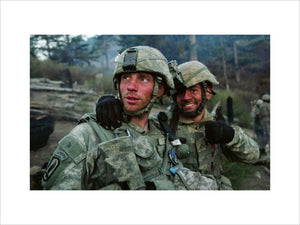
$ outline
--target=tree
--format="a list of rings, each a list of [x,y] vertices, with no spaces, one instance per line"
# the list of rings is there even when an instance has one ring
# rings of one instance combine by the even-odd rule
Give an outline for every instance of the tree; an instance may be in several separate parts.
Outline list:
[[[105,60],[105,68],[108,69],[109,67],[109,49],[115,44],[116,40],[116,36],[112,35],[96,35],[96,36],[92,38],[93,42],[92,53],[94,58],[98,58],[104,56]]]
[[[84,41],[82,35],[73,36],[69,35],[31,35],[31,46],[30,50],[32,54],[36,56],[39,53],[45,57],[54,61],[60,62],[66,64],[70,66],[75,65],[81,65],[86,63],[90,66],[90,61],[94,58],[89,49],[88,43]]]
[[[197,52],[197,46],[196,39],[196,35],[189,35],[189,38],[191,47],[190,60],[194,60],[198,61]]]
[[[121,47],[121,51],[129,47],[133,46],[142,45],[147,45],[159,49],[169,61],[175,59],[176,59],[178,63],[182,63],[190,59],[190,52],[191,46],[190,41],[188,35],[119,35],[117,38],[117,42]]]

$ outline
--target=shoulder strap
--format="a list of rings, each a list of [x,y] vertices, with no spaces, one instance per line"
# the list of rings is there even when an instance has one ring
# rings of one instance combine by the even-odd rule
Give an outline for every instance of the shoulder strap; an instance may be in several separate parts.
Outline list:
[[[96,122],[96,119],[94,114],[85,114],[84,117],[83,115],[79,121],[79,123],[87,122],[93,129],[98,136],[100,138],[101,142],[107,141],[112,139],[115,138],[113,134],[110,130],[107,130],[101,126]]]

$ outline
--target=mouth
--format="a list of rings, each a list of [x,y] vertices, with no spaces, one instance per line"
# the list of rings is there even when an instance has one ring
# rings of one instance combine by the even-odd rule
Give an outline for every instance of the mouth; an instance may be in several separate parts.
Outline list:
[[[138,102],[139,100],[140,99],[133,96],[126,96],[125,98],[126,102],[130,104],[134,104]]]
[[[192,103],[185,103],[187,104],[183,104],[182,106],[184,110],[190,110],[195,108],[196,106],[196,104]]]

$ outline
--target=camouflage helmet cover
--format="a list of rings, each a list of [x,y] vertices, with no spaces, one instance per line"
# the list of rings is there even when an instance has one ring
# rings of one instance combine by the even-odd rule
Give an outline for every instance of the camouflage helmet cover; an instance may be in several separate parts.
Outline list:
[[[258,105],[258,106],[262,104],[263,102],[263,100],[259,99],[256,101],[256,105]]]
[[[216,79],[215,77],[208,69],[205,65],[198,61],[190,61],[179,65],[178,68],[179,70],[182,74],[183,81],[185,86],[188,88],[204,81],[208,81],[209,82],[213,85],[218,85],[219,83]]]
[[[128,72],[147,72],[153,74],[157,74],[163,78],[170,89],[174,88],[173,78],[169,70],[167,59],[165,57],[160,51],[154,48],[147,46],[136,46],[127,49],[117,56],[115,60],[116,66],[115,64],[114,76],[113,78],[115,83],[117,81],[118,75]],[[134,64],[128,67],[124,66],[126,63],[126,54],[131,52],[133,53],[134,60],[131,59]]]
[[[262,100],[267,101],[271,100],[270,99],[270,95],[269,94],[265,94],[262,96]]]

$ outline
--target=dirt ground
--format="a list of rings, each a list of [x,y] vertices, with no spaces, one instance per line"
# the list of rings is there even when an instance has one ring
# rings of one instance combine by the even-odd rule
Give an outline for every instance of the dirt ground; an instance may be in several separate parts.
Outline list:
[[[39,181],[41,180],[42,176],[42,174],[46,165],[49,160],[51,155],[55,150],[58,144],[58,141],[71,131],[72,128],[76,126],[76,122],[74,121],[60,120],[56,120],[54,126],[54,131],[49,137],[47,144],[43,147],[39,149],[35,150],[30,150],[30,186],[31,190],[37,190],[42,189],[42,188]]]
[[[43,166],[45,162],[49,160],[51,154],[53,153],[57,146],[59,140],[65,136],[68,133],[76,126],[76,122],[75,121],[57,120],[54,125],[54,130],[52,134],[49,137],[47,145],[39,149],[35,150],[31,150],[30,155],[30,165],[31,167],[36,166],[42,167]]]
[[[30,190],[38,190],[42,189],[40,182],[45,167],[51,155],[55,150],[60,139],[70,132],[72,128],[76,126],[76,121],[56,120],[53,133],[49,137],[47,145],[37,150],[31,150],[30,153]],[[250,165],[239,163],[235,163],[227,162],[225,168],[224,175],[226,175],[231,181],[233,185],[234,189],[243,190],[270,190],[270,172],[268,167],[264,165]]]

